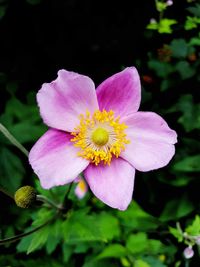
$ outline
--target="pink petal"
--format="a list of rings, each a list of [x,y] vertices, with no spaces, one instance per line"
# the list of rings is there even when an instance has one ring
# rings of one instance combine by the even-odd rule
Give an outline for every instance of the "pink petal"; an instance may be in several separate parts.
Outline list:
[[[37,100],[40,108],[40,112],[43,119],[46,124],[51,127],[54,128],[70,132],[74,131],[74,129],[79,123],[79,114],[85,114],[87,110],[92,113],[98,109],[98,105],[97,100],[94,83],[89,77],[77,74],[73,72],[69,72],[65,70],[61,70],[58,72],[58,76],[56,80],[50,83],[45,83],[40,90],[37,95]]]
[[[75,189],[75,195],[80,199],[81,199],[85,196],[88,191],[88,187],[86,183],[83,178],[79,178],[81,179],[79,180],[77,185]],[[75,183],[77,180],[76,178]]]
[[[78,149],[74,147],[72,142],[69,140],[73,137],[69,134],[61,131],[50,129],[41,137],[33,147],[29,154],[29,161],[34,171],[38,176],[40,180],[42,187],[47,189],[55,186],[62,185],[68,183],[72,181],[88,166],[89,162],[82,158],[77,156]]]
[[[125,150],[121,153],[121,157],[128,161],[132,166],[138,170],[143,171],[148,171],[156,169],[163,167],[169,163],[175,152],[175,148],[173,144],[177,143],[177,135],[175,131],[171,130],[167,124],[164,119],[155,113],[151,112],[138,112],[126,118],[122,121],[129,127],[126,129],[127,137],[131,142],[127,146]]]
[[[110,166],[101,164],[102,165],[95,166],[94,164],[90,164],[84,173],[86,179],[92,192],[93,192],[95,196],[108,205],[113,208],[116,208],[120,210],[125,210],[128,206],[132,199],[132,195],[133,191],[135,170],[130,164],[122,159],[118,158],[119,159],[113,159]]]
[[[113,110],[116,116],[120,115],[122,117],[133,113],[137,111],[139,107],[141,99],[141,90],[140,79],[137,70],[133,67],[129,67],[105,80],[103,83],[98,86],[97,91],[97,96],[99,104],[100,110]]]

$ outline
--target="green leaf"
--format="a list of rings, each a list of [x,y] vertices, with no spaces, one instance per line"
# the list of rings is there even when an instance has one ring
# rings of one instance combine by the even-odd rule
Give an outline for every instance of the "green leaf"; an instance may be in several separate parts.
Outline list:
[[[167,78],[174,70],[171,64],[170,64],[166,62],[162,62],[154,59],[150,59],[148,62],[148,67],[154,71],[155,71],[155,73],[159,76],[157,77],[163,78]]]
[[[185,216],[192,212],[194,209],[194,207],[192,203],[188,198],[187,195],[184,195],[178,199],[174,199],[169,201],[166,205],[163,211],[160,216],[160,220],[163,222],[169,221],[172,220],[176,220]]]
[[[43,134],[46,128],[41,122],[38,109],[35,103],[32,105],[28,104],[24,104],[14,97],[13,97],[7,102],[4,114],[0,116],[0,122],[8,128],[8,129],[17,140],[21,143],[23,143],[35,141]],[[3,140],[7,145],[8,141],[4,139]]]
[[[184,26],[185,30],[191,30],[198,27],[198,24],[200,24],[200,18],[187,16],[187,18]]]
[[[135,261],[134,267],[150,267],[152,266],[147,263],[147,262],[140,259],[139,259]]]
[[[48,224],[47,226],[46,226],[39,230],[35,233],[34,234],[30,244],[27,251],[27,254],[29,254],[39,248],[43,246],[46,242],[48,238],[49,234],[51,230]]]
[[[147,240],[148,242],[147,235],[144,233],[140,232],[140,233],[130,235],[127,240],[126,245],[127,249],[132,253],[135,254],[144,252],[147,249],[148,245]]]
[[[148,242],[148,252],[151,254],[156,254],[154,255],[160,254],[162,254],[160,253],[164,250],[164,246],[161,241],[154,239],[149,239]]]
[[[17,247],[18,251],[21,252],[27,252],[27,254],[31,253],[36,250],[41,248],[41,247],[45,245],[49,237],[49,236],[53,235],[55,240],[51,241],[56,243],[58,238],[59,238],[58,233],[58,231],[55,231],[55,222],[53,222],[46,225],[40,229],[29,236],[22,238],[20,242]],[[41,208],[38,212],[33,214],[33,218],[34,220],[32,224],[25,232],[26,232],[36,227],[40,226],[53,218],[54,211],[43,208]],[[48,251],[52,250],[53,252],[52,248],[52,244],[51,247],[48,247],[47,250]],[[47,242],[48,246],[50,245]],[[56,247],[55,245],[54,243],[54,247]]]
[[[98,255],[96,259],[100,259],[109,258],[119,258],[123,257],[127,255],[127,251],[125,247],[124,247],[120,244],[112,244],[110,245],[105,247],[105,249]]]
[[[76,244],[77,242],[96,241],[101,241],[105,242],[106,240],[101,230],[99,222],[96,219],[95,215],[89,215],[87,214],[87,210],[81,210],[77,211],[72,211],[67,220],[63,222],[63,226],[62,226],[65,242],[67,242],[70,244]]]
[[[156,22],[150,22],[146,27],[146,29],[153,30],[158,30],[159,26],[158,22],[154,21]]]
[[[199,236],[200,234],[200,216],[198,215],[196,215],[194,220],[191,225],[190,225],[184,230],[190,235],[195,236]]]
[[[175,39],[171,42],[170,47],[172,52],[172,56],[178,58],[185,58],[187,56],[188,52],[188,47],[187,42],[183,39]]]
[[[62,246],[62,254],[64,263],[67,263],[69,260],[71,256],[74,252],[74,247],[69,245],[70,244],[64,243]]]
[[[144,231],[157,228],[159,222],[158,221],[158,220],[146,212],[142,210],[142,209],[135,201],[131,201],[133,202],[129,205],[128,209],[122,212],[120,211],[117,212],[117,216],[120,218],[121,224],[125,226],[128,229],[133,230],[137,230]]]
[[[185,95],[181,96],[177,104],[176,105],[176,110],[180,110],[183,114],[178,120],[178,122],[182,124],[187,132],[189,132],[195,129],[200,129],[200,105],[194,103],[192,95],[188,94],[189,95]]]
[[[177,242],[182,242],[183,240],[183,234],[181,230],[176,228],[170,227],[169,228],[169,232],[179,241]]]
[[[82,267],[105,267],[103,266],[108,267],[116,267],[116,263],[108,260],[101,260],[97,261],[95,260],[91,260],[93,261],[89,261],[85,263]]]
[[[28,235],[30,236],[27,236],[21,239],[17,246],[17,251],[20,252],[27,252],[28,248],[29,247],[33,237],[31,236],[33,235]]]
[[[157,0],[156,3],[156,8],[158,12],[162,12],[167,8],[167,4],[163,2]]]
[[[199,172],[200,170],[200,153],[199,155],[189,156],[182,160],[174,164],[173,168],[175,171],[188,172]]]
[[[184,61],[179,61],[175,66],[175,70],[178,71],[178,72],[183,80],[188,79],[194,76],[195,74],[195,69],[191,67],[191,66],[188,62],[183,60]]]
[[[108,213],[104,212],[101,213],[97,215],[97,220],[99,224],[101,230],[104,236],[107,240],[111,240],[120,236],[120,228],[118,219],[112,215]]]
[[[0,186],[4,187],[6,189],[11,192],[15,192],[20,186],[25,173],[25,171],[20,159],[8,149],[4,147],[1,147],[0,150],[0,156],[1,154],[0,161]]]
[[[188,7],[187,10],[195,16],[200,17],[200,4],[196,3],[196,5],[194,6]]]
[[[173,19],[169,19],[166,18],[162,19],[161,19],[159,23],[158,32],[161,33],[166,33],[168,34],[172,33],[173,30],[172,30],[171,26],[178,23],[177,22],[177,21]]]
[[[144,259],[143,260],[148,263],[150,267],[168,267],[167,265],[163,264],[164,263],[159,260],[159,259],[152,256],[146,256],[142,258]]]
[[[200,38],[198,37],[194,37],[190,39],[189,44],[191,46],[200,46]]]

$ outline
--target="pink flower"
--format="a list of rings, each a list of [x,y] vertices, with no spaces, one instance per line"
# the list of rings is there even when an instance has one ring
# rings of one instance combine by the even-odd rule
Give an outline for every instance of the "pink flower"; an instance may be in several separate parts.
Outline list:
[[[139,76],[137,70],[133,67],[129,67],[107,79],[95,89],[93,81],[88,77],[64,70],[59,70],[57,79],[50,83],[44,83],[37,95],[37,99],[41,115],[44,121],[50,128],[37,142],[30,151],[29,158],[30,164],[40,180],[42,187],[48,189],[55,186],[62,185],[72,182],[83,171],[85,179],[94,195],[109,206],[122,210],[126,209],[131,201],[134,183],[135,169],[144,172],[160,168],[168,164],[175,152],[174,144],[178,141],[176,132],[170,129],[166,122],[158,114],[151,112],[138,112],[141,99],[141,89]]]

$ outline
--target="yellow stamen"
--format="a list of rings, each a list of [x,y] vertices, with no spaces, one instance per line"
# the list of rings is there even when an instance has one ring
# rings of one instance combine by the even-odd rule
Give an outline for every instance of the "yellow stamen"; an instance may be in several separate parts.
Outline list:
[[[124,124],[119,122],[119,117],[115,118],[113,110],[107,111],[105,110],[101,111],[97,110],[91,116],[90,112],[86,112],[85,116],[81,114],[80,117],[80,123],[79,125],[72,134],[75,137],[70,141],[74,142],[74,146],[81,148],[78,155],[88,160],[97,165],[101,162],[109,165],[113,156],[119,157],[120,153],[125,149],[125,145],[129,143],[129,140],[126,139],[126,135],[125,130],[128,127]]]

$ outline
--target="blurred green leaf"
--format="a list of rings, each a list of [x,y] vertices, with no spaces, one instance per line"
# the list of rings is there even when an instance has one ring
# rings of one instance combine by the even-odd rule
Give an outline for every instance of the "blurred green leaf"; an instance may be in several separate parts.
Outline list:
[[[127,249],[132,253],[135,254],[143,252],[147,249],[148,245],[148,241],[147,236],[145,233],[140,232],[140,233],[130,235],[127,240],[126,245]]]
[[[112,244],[110,245],[105,247],[105,248],[97,257],[97,259],[112,258],[119,258],[123,257],[127,255],[127,251],[125,247],[120,244]]]
[[[44,132],[47,127],[42,124],[39,114],[37,106],[35,104],[33,105],[24,104],[14,97],[13,97],[7,102],[6,106],[5,111],[0,117],[0,122],[8,128],[8,129],[17,140],[21,143],[32,142],[37,140]],[[5,142],[3,143],[9,143],[4,139],[0,139]]]
[[[160,220],[163,222],[169,221],[172,220],[176,220],[181,218],[187,215],[193,211],[194,209],[194,207],[192,203],[188,198],[187,195],[183,195],[183,196],[177,199],[175,199],[169,200],[160,216]]]
[[[189,156],[182,160],[174,164],[173,168],[175,171],[190,172],[199,172],[200,170],[200,153],[199,155]]]
[[[175,66],[175,70],[177,70],[183,80],[188,79],[194,76],[195,74],[195,70],[187,61],[181,60],[183,61],[179,61]]]
[[[0,150],[0,156],[1,154],[0,161],[0,186],[4,187],[6,189],[11,192],[15,192],[20,186],[25,173],[25,171],[20,159],[8,149],[5,147],[1,147]]]
[[[191,30],[198,27],[198,24],[200,24],[200,18],[195,17],[187,16],[187,18],[184,26],[185,30]]]
[[[200,17],[200,4],[196,3],[195,6],[188,7],[187,10],[195,16]]]
[[[181,96],[177,104],[176,105],[176,110],[180,110],[183,114],[179,119],[178,122],[182,124],[187,132],[189,132],[195,129],[200,129],[200,105],[194,103],[192,95],[186,94],[188,95],[185,95]]]
[[[188,52],[188,46],[187,42],[183,39],[175,39],[171,42],[170,47],[172,52],[172,56],[178,58],[185,58],[187,56]]]
[[[148,263],[150,267],[169,267],[166,265],[157,258],[156,258],[152,256],[146,256],[142,258],[146,261],[144,262],[147,262]]]
[[[160,33],[164,33],[171,34],[173,31],[171,27],[172,25],[177,24],[177,21],[173,19],[169,19],[166,18],[162,19],[161,19],[159,23],[158,32]]]
[[[167,4],[164,2],[156,0],[155,2],[156,4],[156,8],[158,12],[162,12],[167,8]]]
[[[158,224],[159,224],[158,220],[149,214],[142,210],[142,209],[135,201],[131,201],[133,202],[129,205],[128,209],[122,212],[120,211],[117,212],[117,214],[120,219],[122,225],[127,228],[131,230],[137,230],[143,231],[157,228]]]
[[[96,261],[98,260],[91,260],[93,261],[89,261],[85,263],[82,267],[105,267],[103,266],[108,267],[116,267],[116,263],[108,260],[102,260]]]
[[[171,74],[174,70],[172,66],[172,65],[167,62],[163,62],[153,59],[152,59],[148,61],[148,67],[154,71],[155,71],[155,73],[159,76],[157,77],[164,78],[165,78]]]
[[[170,227],[169,228],[169,232],[179,241],[177,242],[182,242],[183,240],[183,234],[181,230],[176,228]]]
[[[199,236],[200,234],[200,216],[198,215],[196,215],[194,220],[193,220],[192,224],[188,226],[185,230],[189,235],[195,236]]]
[[[150,267],[152,266],[147,263],[147,262],[140,259],[139,259],[135,261],[134,267]]]

